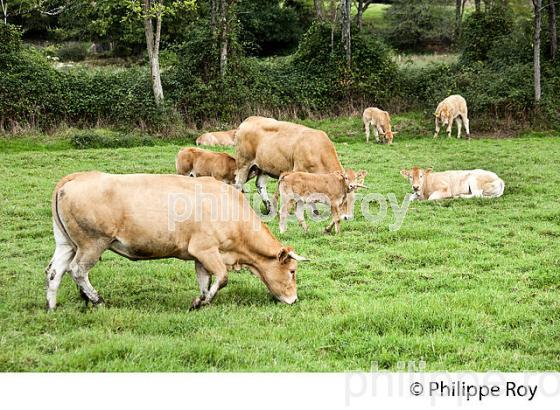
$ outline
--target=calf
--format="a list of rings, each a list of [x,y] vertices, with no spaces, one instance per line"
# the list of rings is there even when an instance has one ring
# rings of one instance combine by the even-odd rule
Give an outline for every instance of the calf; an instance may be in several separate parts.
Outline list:
[[[223,152],[219,153],[192,147],[182,149],[177,155],[176,160],[176,174],[194,177],[201,176],[211,176],[218,180],[222,181],[229,184],[234,184],[237,167],[235,158],[228,154]]]
[[[434,139],[438,136],[440,129],[439,124],[440,120],[444,125],[447,125],[447,130],[448,137],[451,137],[452,125],[454,119],[457,126],[457,138],[461,138],[461,126],[464,125],[468,138],[470,139],[468,112],[466,101],[461,95],[451,95],[438,104],[435,114],[435,128]]]
[[[231,146],[235,145],[235,135],[236,129],[225,131],[219,131],[211,132],[203,134],[196,139],[196,145],[217,146]]]
[[[383,142],[390,144],[392,144],[393,138],[396,132],[392,132],[390,116],[388,112],[374,107],[370,107],[365,109],[363,113],[363,121],[365,128],[366,138],[366,142],[369,143],[370,133],[370,125],[374,125],[375,142],[379,142],[379,134],[383,135]]]
[[[402,176],[410,180],[414,193],[412,199],[419,200],[434,200],[448,198],[470,198],[474,197],[483,198],[495,198],[499,197],[503,194],[505,186],[504,181],[498,177],[495,173],[481,169],[460,171],[432,172],[431,168],[423,170],[415,166],[414,168],[401,170]]]
[[[304,219],[304,203],[311,203],[322,202],[331,206],[332,222],[326,227],[326,232],[331,232],[333,225],[335,228],[335,233],[339,232],[340,211],[341,206],[346,202],[348,193],[352,192],[361,187],[365,188],[363,183],[366,173],[365,171],[360,171],[357,176],[352,172],[355,178],[351,181],[347,174],[336,170],[335,172],[326,174],[314,174],[303,172],[290,172],[282,174],[279,179],[278,188],[274,197],[275,208],[277,208],[278,200],[278,196],[281,196],[282,207],[280,211],[280,224],[279,226],[281,234],[286,231],[286,220],[288,215],[291,202],[296,202],[296,208],[295,213],[299,223],[307,233],[308,228]]]

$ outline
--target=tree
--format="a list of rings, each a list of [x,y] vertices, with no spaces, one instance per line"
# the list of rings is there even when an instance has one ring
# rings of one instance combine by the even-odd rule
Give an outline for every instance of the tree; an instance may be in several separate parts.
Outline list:
[[[224,77],[226,72],[228,60],[229,41],[231,24],[230,23],[230,11],[234,4],[235,4],[236,0],[221,0],[220,13],[220,73],[221,77]]]
[[[0,7],[2,11],[4,24],[7,24],[8,17],[22,16],[36,12],[42,14],[51,16],[59,14],[66,9],[66,5],[50,4],[51,0],[0,0]],[[11,8],[15,11],[10,14]],[[53,3],[57,3],[55,0]]]
[[[358,0],[357,6],[356,23],[360,31],[362,29],[363,19],[363,14],[367,9],[374,1],[375,0]]]
[[[341,0],[342,34],[342,41],[345,52],[347,65],[350,66],[351,64],[351,4],[351,0]]]
[[[548,19],[550,43],[550,54],[553,61],[556,59],[557,49],[557,43],[558,39],[557,34],[557,26],[556,19],[557,21],[556,8],[556,0],[548,0]]]
[[[126,0],[134,14],[140,15],[143,19],[147,51],[148,55],[153,92],[156,105],[160,105],[164,100],[159,61],[159,57],[162,20],[165,15],[173,15],[180,11],[192,10],[195,6],[195,0],[143,0],[141,5],[135,0]],[[108,0],[111,1],[121,1],[119,0]]]
[[[314,0],[314,6],[316,18],[319,20],[322,20],[324,16],[323,5],[323,1],[321,0]]]
[[[542,0],[532,0],[534,15],[534,36],[533,53],[534,65],[534,89],[535,101],[539,102],[541,98],[541,62],[540,58],[541,46],[541,22]]]
[[[457,39],[460,37],[462,29],[462,20],[465,8],[465,5],[467,0],[456,0],[455,21],[455,38]]]
[[[480,12],[481,10],[481,0],[475,0],[475,10],[476,12]]]

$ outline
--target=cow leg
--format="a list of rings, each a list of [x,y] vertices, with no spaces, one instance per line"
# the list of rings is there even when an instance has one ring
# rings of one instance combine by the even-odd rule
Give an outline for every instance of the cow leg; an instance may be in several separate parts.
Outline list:
[[[197,309],[206,298],[210,289],[211,283],[211,275],[204,267],[199,261],[195,261],[195,269],[198,282],[200,290],[200,296],[194,299],[191,305],[191,309]]]
[[[377,126],[375,127],[374,128],[374,132],[376,143],[379,143],[379,130]]]
[[[279,225],[279,229],[280,233],[284,233],[285,232],[287,228],[286,229],[287,218],[289,214],[289,209],[291,201],[291,200],[282,195],[281,199],[281,203],[282,203],[280,211],[279,219],[280,219]]]
[[[298,221],[300,225],[306,233],[308,231],[308,227],[305,221],[304,216],[304,202],[302,201],[298,201],[296,205],[296,208],[295,213]]]
[[[198,261],[208,273],[215,276],[216,280],[210,287],[204,298],[197,303],[197,297],[193,302],[190,309],[196,309],[210,303],[216,295],[218,291],[227,285],[227,268],[223,262],[220,254],[216,248],[201,251],[189,249],[189,253],[196,257]]]
[[[366,143],[369,143],[370,135],[370,122],[366,120],[365,125]]]
[[[56,306],[56,302],[57,292],[64,274],[69,270],[71,262],[75,255],[75,252],[72,246],[60,231],[57,225],[54,226],[56,245],[55,252],[48,266],[45,271],[47,288],[46,292],[47,304],[47,310],[54,310]]]
[[[461,116],[465,129],[467,136],[468,139],[470,139],[470,134],[469,121],[467,117],[468,116]]]
[[[455,120],[457,128],[457,139],[460,139],[461,135],[462,121],[460,117],[457,117]]]
[[[453,122],[454,121],[450,120],[447,126],[446,133],[447,131],[448,137],[449,139],[451,136],[452,128],[452,124]]]
[[[433,138],[436,138],[438,136],[440,129],[438,117],[436,117],[435,120],[435,132]]]
[[[436,200],[443,199],[451,197],[451,195],[446,191],[435,191],[429,196],[428,200]]]
[[[87,298],[94,306],[104,302],[103,300],[89,281],[88,275],[90,271],[99,259],[104,249],[100,249],[93,244],[90,248],[79,247],[75,256],[70,265],[70,270],[73,278],[78,286],[81,296]]]
[[[256,182],[256,187],[258,192],[262,199],[265,206],[266,214],[270,214],[271,208],[271,202],[270,202],[266,188],[266,184],[268,177],[266,174],[261,174],[257,177]]]
[[[235,188],[241,191],[243,191],[243,187],[246,182],[247,182],[250,170],[251,170],[252,164],[248,163],[239,168],[238,168],[235,181]]]
[[[340,220],[339,209],[337,206],[331,206],[332,221],[331,222],[327,227],[325,230],[326,233],[330,233],[332,230],[333,225],[335,228],[335,234],[339,234],[339,224]]]

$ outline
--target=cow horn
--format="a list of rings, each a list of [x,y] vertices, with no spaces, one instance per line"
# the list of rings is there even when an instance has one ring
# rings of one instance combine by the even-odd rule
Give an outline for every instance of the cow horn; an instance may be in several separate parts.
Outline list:
[[[290,251],[288,254],[290,257],[297,261],[309,261],[309,259],[304,257],[297,254],[294,251]]]

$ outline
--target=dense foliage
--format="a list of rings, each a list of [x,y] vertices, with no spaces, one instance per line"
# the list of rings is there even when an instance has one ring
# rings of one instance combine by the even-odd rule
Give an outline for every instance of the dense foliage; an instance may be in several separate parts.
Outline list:
[[[355,113],[367,105],[376,105],[393,111],[412,110],[430,111],[447,95],[458,92],[467,98],[470,110],[490,124],[499,118],[538,119],[540,124],[559,124],[560,68],[543,52],[543,100],[537,105],[534,100],[532,78],[532,24],[528,18],[516,18],[511,10],[499,1],[480,12],[472,12],[464,19],[459,63],[436,63],[425,66],[396,66],[391,49],[369,31],[352,28],[352,57],[350,65],[346,60],[341,38],[340,26],[326,19],[316,19],[303,34],[298,31],[308,23],[291,21],[296,14],[299,19],[309,18],[310,9],[296,1],[288,1],[281,8],[278,1],[260,0],[250,6],[242,0],[236,5],[239,19],[234,21],[229,32],[228,63],[224,73],[220,68],[219,32],[212,30],[207,3],[203,3],[193,16],[168,16],[173,22],[164,30],[161,60],[163,66],[162,79],[166,98],[164,106],[155,106],[148,71],[144,64],[126,68],[56,67],[52,59],[78,61],[90,56],[86,42],[74,42],[37,49],[21,43],[21,32],[11,25],[0,25],[0,128],[9,130],[28,125],[47,128],[63,123],[85,126],[101,124],[159,130],[181,123],[200,126],[209,121],[215,123],[235,123],[252,114],[300,118]],[[451,25],[449,11],[441,2],[396,0],[388,12],[389,32],[401,47],[422,48],[429,44],[442,44],[447,41],[438,29]],[[113,18],[102,18],[80,29],[89,30],[96,24],[100,25],[97,32],[119,38],[113,49],[119,44],[134,53],[132,44],[120,30],[133,24],[126,20],[120,28]],[[263,58],[251,54],[268,54],[270,50],[288,50],[297,43],[297,48],[290,56]],[[124,14],[116,2],[102,13]],[[255,6],[256,20],[239,12]],[[188,29],[179,30],[174,19],[189,23]],[[75,25],[86,17],[77,12]],[[86,16],[94,12],[86,8],[81,11]],[[135,29],[142,33],[141,25],[136,20]]]

